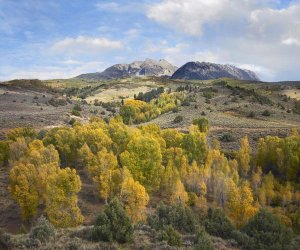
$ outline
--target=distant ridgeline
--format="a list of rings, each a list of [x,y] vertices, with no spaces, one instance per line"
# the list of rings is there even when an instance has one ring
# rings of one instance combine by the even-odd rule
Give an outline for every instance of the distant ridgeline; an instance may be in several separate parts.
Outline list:
[[[147,59],[144,61],[136,61],[130,64],[116,64],[106,69],[102,72],[91,73],[83,74],[76,77],[80,79],[108,80],[113,79],[130,77],[151,76],[157,76],[170,77],[171,79],[198,80],[206,80],[222,78],[226,77],[236,79],[242,80],[259,81],[258,76],[253,72],[249,70],[241,69],[232,65],[225,65],[217,64],[206,62],[189,62],[178,68],[165,60],[161,60],[157,61],[151,59]]]

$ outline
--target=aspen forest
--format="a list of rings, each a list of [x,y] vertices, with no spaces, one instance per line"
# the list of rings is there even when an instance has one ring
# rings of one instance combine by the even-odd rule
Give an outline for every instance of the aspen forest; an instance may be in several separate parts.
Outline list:
[[[120,115],[106,121],[96,117],[91,118],[88,124],[75,123],[70,127],[59,127],[40,131],[29,128],[16,128],[9,131],[6,140],[0,142],[0,158],[1,168],[10,168],[8,191],[20,208],[24,225],[32,225],[37,218],[44,230],[51,230],[42,237],[51,237],[50,232],[62,228],[69,228],[86,225],[84,216],[77,201],[84,182],[93,184],[92,195],[99,205],[104,207],[102,213],[93,215],[96,219],[92,226],[85,230],[85,237],[90,241],[101,241],[125,243],[131,241],[135,229],[144,225],[154,232],[159,240],[165,240],[172,246],[182,246],[182,236],[189,234],[195,235],[194,244],[195,249],[214,249],[211,238],[215,236],[226,239],[234,239],[241,249],[297,249],[298,243],[294,240],[300,232],[300,191],[299,187],[300,169],[300,136],[294,128],[286,138],[268,136],[258,140],[255,152],[250,147],[247,134],[241,139],[239,150],[230,152],[223,152],[218,139],[208,142],[209,122],[206,118],[194,119],[186,134],[176,129],[162,129],[156,124],[127,126]]]

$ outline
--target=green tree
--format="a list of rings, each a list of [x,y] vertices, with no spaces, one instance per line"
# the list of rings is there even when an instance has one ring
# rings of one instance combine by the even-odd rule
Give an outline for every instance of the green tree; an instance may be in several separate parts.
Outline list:
[[[169,225],[164,227],[163,228],[163,229],[158,232],[158,236],[156,237],[161,241],[167,241],[168,245],[173,246],[181,246],[182,242],[181,237],[178,231],[173,228],[173,226]]]
[[[245,233],[250,237],[254,239],[255,243],[255,247],[258,249],[285,249],[289,244],[291,240],[291,231],[286,228],[280,222],[278,218],[269,212],[265,209],[261,209],[245,226],[242,230]]]
[[[177,230],[181,232],[191,233],[195,232],[196,226],[196,221],[195,216],[190,208],[187,207],[181,203],[169,206],[161,203],[157,206],[155,213],[151,215],[147,218],[148,224],[153,228],[157,230],[162,229],[164,226],[171,225]]]
[[[213,250],[215,249],[211,239],[210,237],[205,231],[202,227],[199,227],[196,232],[196,235],[194,244],[194,250]]]
[[[121,204],[118,199],[113,199],[109,204],[105,206],[104,212],[97,218],[94,224],[92,231],[92,239],[96,241],[116,241],[120,243],[125,243],[131,241],[133,236],[133,227],[129,218]]]
[[[231,237],[231,234],[234,229],[234,227],[231,222],[226,216],[223,211],[224,210],[218,209],[209,208],[208,211],[207,218],[205,221],[205,228],[208,233],[215,236],[227,239]]]

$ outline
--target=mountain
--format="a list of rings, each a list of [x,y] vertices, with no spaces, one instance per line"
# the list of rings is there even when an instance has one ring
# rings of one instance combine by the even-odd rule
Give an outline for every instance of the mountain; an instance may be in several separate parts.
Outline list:
[[[83,74],[76,77],[76,78],[87,79],[113,79],[125,77],[142,76],[171,76],[178,68],[167,61],[163,59],[158,61],[150,59],[146,59],[145,61],[135,61],[129,64],[116,64],[106,69],[102,72]]]
[[[215,79],[225,77],[237,79],[242,80],[248,80],[259,81],[258,76],[253,72],[249,70],[241,69],[231,65],[225,65],[217,64],[206,62],[200,62],[189,62],[180,67],[172,76],[171,79],[197,80],[204,80]]]

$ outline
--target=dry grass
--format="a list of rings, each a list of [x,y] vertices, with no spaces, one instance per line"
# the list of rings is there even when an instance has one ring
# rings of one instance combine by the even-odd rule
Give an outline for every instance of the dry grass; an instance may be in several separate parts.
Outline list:
[[[97,93],[96,93],[92,96],[88,97],[86,100],[89,102],[94,102],[95,99],[99,99],[98,100],[103,102],[120,101],[121,99],[121,97],[128,98],[133,98],[136,93],[136,95],[140,92],[147,92],[152,89],[151,88],[146,86],[142,86],[134,88],[122,87],[119,86],[108,89],[102,90],[101,92]]]
[[[284,94],[291,98],[295,99],[300,100],[300,89],[287,89],[289,90],[284,90],[283,89],[282,94]]]

